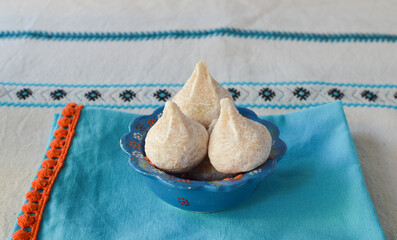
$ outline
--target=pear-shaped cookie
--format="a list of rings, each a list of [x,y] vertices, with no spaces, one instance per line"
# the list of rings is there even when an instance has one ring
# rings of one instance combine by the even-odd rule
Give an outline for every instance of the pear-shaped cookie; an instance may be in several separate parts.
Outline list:
[[[167,172],[175,173],[179,173],[187,171],[197,166],[206,155],[207,154],[208,138],[208,134],[206,130],[202,125],[195,121],[190,119],[184,115],[176,104],[172,102],[167,102],[163,111],[163,115],[149,131],[145,140],[145,149],[146,155],[153,164],[157,167]]]
[[[263,164],[267,159],[271,151],[272,139],[270,134],[265,126],[242,116],[235,107],[232,100],[228,99],[223,99],[220,101],[221,109],[219,118],[214,124],[210,137],[208,149],[209,158],[211,163],[217,171],[225,173],[236,173],[249,171]]]
[[[223,98],[232,98],[231,94],[212,78],[204,62],[202,61],[196,64],[193,74],[183,87],[174,97],[172,101],[176,103],[184,114],[190,118],[202,124],[207,128],[214,119],[218,118],[220,110],[219,100]]]

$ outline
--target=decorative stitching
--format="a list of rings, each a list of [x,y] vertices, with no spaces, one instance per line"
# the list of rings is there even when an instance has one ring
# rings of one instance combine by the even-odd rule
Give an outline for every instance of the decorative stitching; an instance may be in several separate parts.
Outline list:
[[[271,101],[276,95],[274,91],[272,89],[268,88],[262,88],[259,92],[259,96],[266,101]]]
[[[22,207],[23,214],[17,218],[17,224],[22,228],[12,234],[12,240],[36,240],[45,207],[48,201],[51,190],[55,180],[65,161],[72,139],[75,134],[76,126],[78,122],[81,110],[84,106],[73,103],[68,103],[62,111],[63,117],[59,119],[58,124],[60,128],[54,131],[54,135],[55,137],[50,144],[50,148],[46,153],[47,159],[42,162],[42,168],[37,173],[37,178],[32,181],[32,189],[25,196],[28,201]]]
[[[245,82],[224,82],[219,84],[227,86],[230,85],[241,85],[268,86],[272,86],[293,85],[319,85],[332,86],[353,87],[374,88],[397,88],[397,85],[391,84],[367,84],[345,83],[340,83],[324,82],[308,81],[286,82],[252,82],[249,81]]]
[[[91,88],[105,88],[120,87],[124,88],[131,87],[181,87],[185,84],[167,83],[149,83],[127,84],[66,84],[44,83],[27,83],[5,82],[0,82],[0,85],[21,86],[32,86],[41,87],[45,86],[50,87],[62,87]]]
[[[336,88],[333,88],[331,89],[327,92],[329,96],[330,96],[336,100],[340,100],[344,97],[344,93],[340,91],[340,90]]]
[[[262,31],[260,30],[250,30],[225,27],[205,30],[178,30],[158,31],[136,32],[120,32],[116,33],[108,32],[61,32],[35,31],[0,31],[0,39],[25,39],[63,41],[144,41],[153,40],[176,39],[195,39],[215,37],[229,37],[249,39],[256,39],[280,41],[290,41],[323,42],[323,43],[334,42],[388,42],[392,43],[397,42],[397,35],[393,34],[359,33],[318,33],[296,32]]]
[[[227,89],[231,94],[234,101],[235,101],[239,98],[240,94],[240,91],[236,90],[238,89],[233,88],[229,88]]]
[[[293,92],[293,95],[297,97],[298,99],[302,101],[302,100],[306,100],[310,95],[311,94],[309,90],[306,89],[301,87],[297,87]]]
[[[50,95],[51,96],[53,100],[60,100],[64,98],[67,94],[63,89],[58,89],[56,90],[51,92]]]
[[[374,93],[373,92],[368,90],[364,90],[361,94],[361,96],[371,102],[375,102],[378,98],[378,96]]]
[[[16,94],[16,95],[19,99],[24,100],[31,96],[33,94],[32,90],[28,88],[23,88],[25,89],[19,90]]]
[[[396,93],[397,87],[381,85],[377,87],[367,88],[362,84],[339,86],[341,84],[314,84],[311,82],[299,83],[293,84],[280,82],[276,84],[270,83],[253,84],[239,83],[228,83],[224,85],[231,93],[236,104],[240,106],[252,106],[258,108],[301,108],[338,100],[342,100],[345,106],[361,107],[374,107],[397,108]],[[148,87],[108,87],[104,90],[101,85],[97,88],[91,86],[87,87],[73,87],[35,86],[23,87],[13,84],[0,84],[0,105],[9,106],[42,107],[62,107],[69,102],[77,102],[86,106],[125,109],[155,108],[160,106],[165,102],[170,100],[182,87],[165,87],[159,88],[158,86]]]
[[[169,83],[150,83],[128,84],[66,84],[44,83],[27,83],[5,82],[0,82],[0,85],[21,86],[32,86],[41,87],[45,86],[50,87],[56,87],[79,88],[117,88],[140,87],[181,87],[185,84]],[[249,81],[245,82],[220,82],[220,84],[225,86],[234,85],[248,85],[261,86],[294,85],[320,85],[333,86],[352,87],[375,88],[397,88],[397,84],[368,84],[346,83],[318,82],[316,81],[278,82],[254,82]]]
[[[298,108],[303,109],[301,108],[306,108],[323,105],[328,102],[321,102],[323,103],[311,104],[288,104],[290,105],[282,104],[277,104],[273,105],[269,104],[238,104],[236,105],[242,107],[263,108],[294,109]],[[89,107],[109,108],[116,109],[144,109],[142,108],[148,109],[148,108],[152,109],[157,108],[164,105],[160,104],[134,105],[121,105],[99,104],[84,104],[84,106]],[[0,102],[0,106],[26,107],[39,107],[43,108],[64,107],[66,104],[47,104],[49,103],[44,104],[38,103],[40,104],[32,103],[20,103]],[[353,103],[341,103],[345,106],[354,107],[377,107],[384,108],[397,109],[397,106],[392,105],[380,104],[367,104],[361,103],[363,104]]]
[[[166,102],[171,96],[171,93],[169,92],[165,89],[160,89],[156,91],[153,95],[158,101],[162,101]]]
[[[95,101],[99,98],[101,97],[101,93],[97,90],[92,90],[88,92],[83,95],[90,101]]]
[[[136,97],[136,95],[134,91],[128,90],[123,91],[122,93],[120,93],[119,97],[125,102],[129,102]]]

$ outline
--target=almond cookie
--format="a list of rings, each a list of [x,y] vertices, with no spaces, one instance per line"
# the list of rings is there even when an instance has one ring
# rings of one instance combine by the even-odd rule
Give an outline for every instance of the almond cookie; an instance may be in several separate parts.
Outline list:
[[[158,168],[171,173],[179,173],[189,171],[200,163],[207,153],[208,140],[209,136],[204,126],[197,122],[185,116],[174,102],[167,102],[163,111],[163,115],[153,126],[149,131],[145,140],[145,149],[146,155],[153,164]]]
[[[259,166],[265,162],[270,154],[272,143],[271,135],[265,126],[242,116],[240,114],[234,105],[232,100],[228,98],[220,100],[220,105],[221,107],[219,119],[213,123],[213,128],[210,137],[208,149],[208,153],[211,163],[217,171],[225,173],[237,173],[249,171]]]

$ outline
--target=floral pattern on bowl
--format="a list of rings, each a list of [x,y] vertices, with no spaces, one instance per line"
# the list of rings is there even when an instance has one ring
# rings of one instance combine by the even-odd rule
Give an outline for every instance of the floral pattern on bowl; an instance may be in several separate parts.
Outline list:
[[[170,204],[183,209],[201,212],[211,212],[225,209],[236,204],[226,204],[221,202],[217,203],[213,198],[215,196],[222,198],[220,194],[225,193],[229,196],[234,192],[240,192],[244,186],[249,186],[252,191],[266,176],[273,172],[276,167],[277,162],[285,155],[287,148],[286,144],[279,138],[280,131],[276,125],[269,121],[261,119],[252,111],[245,108],[237,107],[238,111],[245,117],[258,122],[266,126],[271,134],[272,138],[272,147],[270,155],[267,161],[262,165],[251,171],[241,174],[234,178],[230,178],[218,181],[199,181],[184,179],[168,174],[154,166],[146,156],[144,149],[145,145],[145,138],[148,131],[157,121],[162,116],[163,106],[155,110],[152,114],[139,117],[131,122],[129,128],[129,132],[121,138],[121,148],[128,154],[130,165],[139,173],[147,177],[148,184],[152,191],[162,199]],[[189,195],[201,191],[201,195],[194,194],[195,202]],[[235,202],[245,197],[238,196]],[[172,193],[176,194],[174,202]],[[206,201],[212,204],[205,204]]]

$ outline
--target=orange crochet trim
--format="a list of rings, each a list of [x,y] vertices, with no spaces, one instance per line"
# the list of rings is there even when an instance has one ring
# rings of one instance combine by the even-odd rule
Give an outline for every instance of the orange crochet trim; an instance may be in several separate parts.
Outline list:
[[[25,197],[29,201],[22,206],[23,215],[17,217],[17,223],[22,229],[15,232],[12,236],[13,240],[35,240],[37,237],[46,203],[47,203],[52,187],[57,176],[65,161],[72,139],[75,134],[75,130],[81,111],[84,106],[73,103],[68,103],[62,111],[63,116],[57,123],[61,127],[53,132],[55,137],[50,144],[50,148],[46,153],[47,159],[42,162],[41,166],[43,167],[37,173],[37,178],[33,180],[32,185],[33,190],[28,191]],[[32,231],[28,231],[24,228],[30,228]]]

